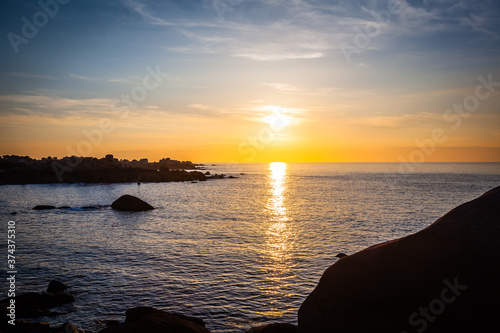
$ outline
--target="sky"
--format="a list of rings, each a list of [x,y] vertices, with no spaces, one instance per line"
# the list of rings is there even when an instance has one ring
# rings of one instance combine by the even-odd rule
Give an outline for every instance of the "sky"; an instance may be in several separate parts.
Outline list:
[[[164,157],[197,162],[405,162],[500,161],[500,5],[499,1],[399,0],[384,1],[268,0],[116,0],[110,1],[72,0],[13,1],[3,0],[0,5],[0,27],[2,34],[0,53],[0,154],[28,155],[37,158],[48,156],[103,156],[109,153],[119,158],[148,158],[154,161]]]

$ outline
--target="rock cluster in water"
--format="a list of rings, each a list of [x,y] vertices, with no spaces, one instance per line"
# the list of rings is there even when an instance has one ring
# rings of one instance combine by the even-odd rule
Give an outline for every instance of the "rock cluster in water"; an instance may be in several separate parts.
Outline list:
[[[68,288],[64,283],[54,280],[49,283],[47,291],[42,293],[32,292],[21,294],[15,296],[15,318],[35,318],[46,316],[49,317],[55,317],[64,313],[52,310],[53,308],[74,302],[75,298],[73,294],[64,292]],[[32,323],[17,319],[15,321],[15,325],[8,324],[8,319],[11,312],[9,309],[11,298],[0,300],[0,310],[3,314],[0,324],[0,332],[32,333],[41,332],[49,332],[53,333],[64,332],[78,332],[72,323],[67,323],[59,327],[51,328],[49,324],[44,322],[40,323]]]
[[[62,183],[118,183],[141,182],[164,182],[191,181],[195,180],[203,181],[208,179],[201,171],[185,171],[201,168],[189,161],[179,161],[165,158],[157,162],[150,162],[146,159],[136,160],[119,160],[110,155],[100,159],[92,157],[65,157],[61,159],[49,157],[39,160],[24,156],[6,155],[0,158],[0,185],[7,184],[39,184]]]

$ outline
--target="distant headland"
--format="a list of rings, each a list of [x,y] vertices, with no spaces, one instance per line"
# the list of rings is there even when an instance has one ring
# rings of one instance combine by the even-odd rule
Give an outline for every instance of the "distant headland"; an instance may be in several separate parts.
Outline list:
[[[193,163],[189,161],[179,161],[168,158],[164,158],[157,162],[149,162],[148,159],[132,160],[124,159],[120,160],[109,154],[103,158],[70,156],[59,159],[55,157],[48,157],[37,160],[28,156],[6,155],[0,157],[0,185],[68,183],[105,183],[158,182],[204,181],[210,178],[219,179],[225,175],[212,175],[208,172],[202,173],[203,165]]]

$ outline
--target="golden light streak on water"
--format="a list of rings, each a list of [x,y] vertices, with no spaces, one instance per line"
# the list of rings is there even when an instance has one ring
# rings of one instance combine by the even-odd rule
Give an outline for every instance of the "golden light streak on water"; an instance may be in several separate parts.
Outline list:
[[[293,276],[290,273],[291,269],[291,265],[293,241],[293,233],[289,222],[288,209],[286,204],[287,184],[287,164],[282,162],[274,162],[269,164],[268,185],[268,196],[266,208],[268,218],[265,235],[266,243],[264,255],[269,264],[266,267],[266,283],[262,289],[267,294],[274,295],[277,304],[280,298],[288,296],[285,290],[288,285],[287,280]],[[275,308],[270,311],[266,311],[265,315],[269,316],[278,317],[289,311]]]

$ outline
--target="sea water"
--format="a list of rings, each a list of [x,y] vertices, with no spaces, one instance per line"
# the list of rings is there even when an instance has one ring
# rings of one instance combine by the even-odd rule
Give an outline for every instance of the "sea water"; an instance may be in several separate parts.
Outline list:
[[[115,319],[123,321],[125,310],[137,306],[148,306],[198,317],[204,319],[210,332],[243,332],[250,327],[273,322],[296,322],[298,308],[317,283],[325,269],[338,260],[335,255],[341,252],[352,254],[370,245],[404,236],[421,230],[458,205],[473,199],[500,184],[500,163],[424,163],[410,172],[400,172],[398,164],[295,164],[273,163],[206,166],[210,172],[232,175],[238,178],[202,182],[123,184],[68,184],[0,186],[0,244],[3,266],[7,263],[7,221],[16,222],[16,292],[44,291],[50,280],[56,279],[68,284],[76,299],[74,303],[54,309],[68,314],[51,318],[36,318],[57,325],[69,320],[88,332],[105,328],[96,320]],[[114,212],[108,205],[125,193],[137,196],[156,207],[153,211],[136,213]],[[31,208],[41,205],[71,206],[67,209],[36,211]],[[6,268],[2,267],[1,298],[7,298]]]

